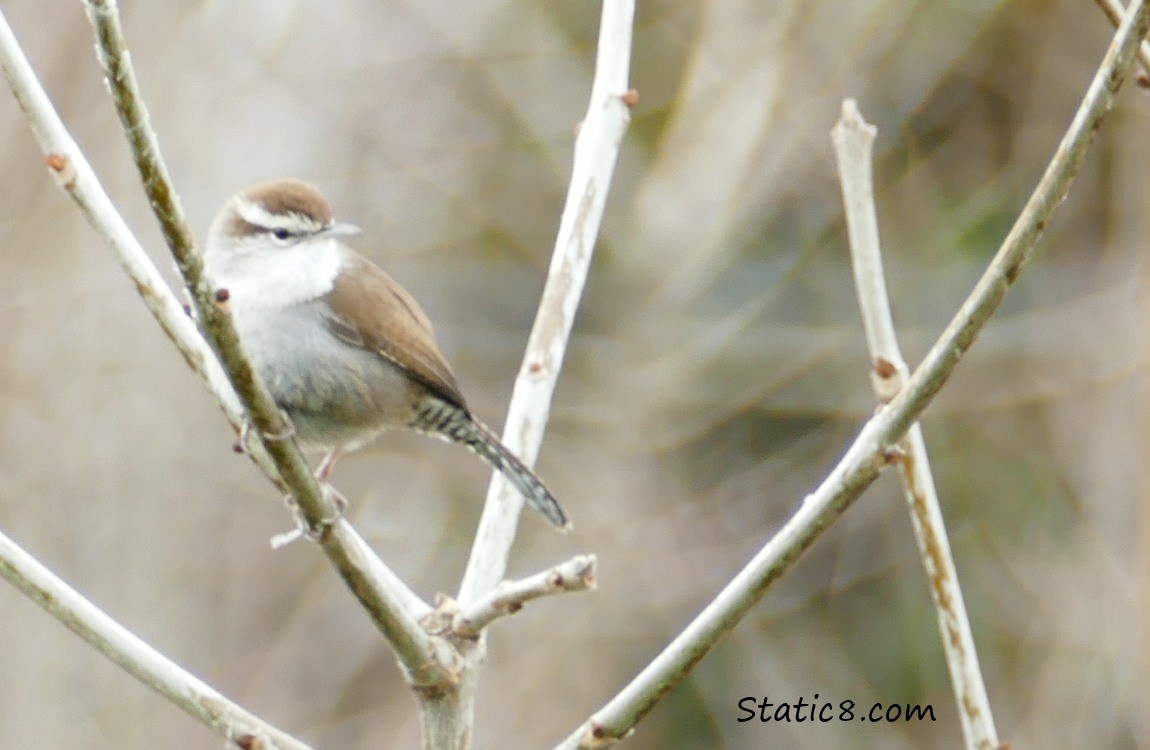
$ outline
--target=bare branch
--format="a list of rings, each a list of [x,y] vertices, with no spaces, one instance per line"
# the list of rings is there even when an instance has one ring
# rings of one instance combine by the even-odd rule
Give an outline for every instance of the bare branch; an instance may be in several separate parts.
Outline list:
[[[234,427],[239,430],[244,420],[244,409],[214,353],[147,256],[106,194],[86,159],[56,113],[4,17],[0,11],[0,67],[34,134],[46,157],[46,163],[57,183],[79,206],[103,242],[112,249],[119,263],[135,285],[142,299],[190,367],[220,404]],[[266,473],[275,476],[274,466],[260,445],[253,457]]]
[[[46,162],[57,182],[73,199],[130,276],[153,315],[221,405],[237,431],[244,425],[245,411],[218,359],[144,252],[109,199],[84,156],[55,111],[5,20],[0,12],[0,66],[46,157]],[[417,680],[453,680],[454,666],[418,625],[417,618],[430,610],[391,573],[342,519],[323,539],[325,551],[337,560],[338,568],[402,655]],[[262,445],[256,445],[249,455],[280,489],[287,489]],[[213,314],[219,313],[218,306],[208,303]],[[189,247],[192,263],[198,262]],[[312,481],[304,463],[304,475]]]
[[[967,748],[974,750],[993,750],[999,743],[937,494],[920,425],[916,422],[899,444],[901,455],[897,463],[911,515],[919,552],[929,582]],[[887,404],[904,384],[908,370],[899,347],[885,285],[873,191],[872,157],[876,128],[863,120],[856,102],[852,98],[843,102],[842,116],[831,132],[839,167],[855,281],[868,345],[874,364],[871,375],[879,401]]]
[[[628,87],[634,0],[603,0],[597,60],[589,107],[577,137],[572,175],[546,284],[511,400],[502,441],[531,466],[536,459],[548,419],[550,403],[562,364],[578,304],[584,287],[622,138],[630,120],[630,107],[636,96]],[[467,607],[492,589],[504,576],[523,500],[498,473],[493,477],[459,596],[460,605]]]
[[[1126,76],[1136,48],[1150,25],[1150,8],[1145,0],[1133,0],[1080,106],[1043,177],[986,271],[924,360],[889,406],[869,420],[839,463],[817,489],[806,497],[800,509],[690,624],[633,681],[557,746],[561,749],[605,747],[626,736],[672,686],[679,682],[725,633],[735,626],[827,527],[877,478],[889,450],[906,432],[937,393],[1012,286],[1058,205],[1062,202],[1096,132]]]
[[[85,4],[97,37],[97,49],[114,100],[151,205],[197,307],[202,322],[245,405],[280,476],[288,486],[311,530],[343,579],[390,642],[413,683],[420,686],[453,682],[457,657],[446,645],[433,640],[417,622],[425,606],[412,610],[419,598],[394,576],[340,515],[333,501],[322,491],[294,441],[261,436],[290,434],[290,426],[258,378],[257,374],[243,353],[226,307],[226,290],[213,290],[204,277],[201,259],[164,164],[135,77],[123,37],[116,0],[90,0]]]
[[[597,62],[588,111],[577,137],[572,175],[550,269],[509,408],[502,441],[529,465],[534,464],[548,419],[550,403],[589,268],[619,148],[637,95],[628,89],[628,74],[635,0],[603,0]],[[523,500],[498,473],[489,486],[486,503],[460,589],[457,606],[469,613],[504,578]],[[477,673],[486,649],[482,631],[477,639],[456,639],[466,664],[456,688],[436,694],[421,694],[424,748],[461,748],[470,746]]]
[[[1115,27],[1120,24],[1125,10],[1119,0],[1095,0]],[[1142,40],[1138,48],[1138,58],[1143,70],[1139,83],[1144,86],[1150,85],[1150,42]]]
[[[142,641],[65,583],[5,535],[0,532],[0,575],[62,623],[130,674],[217,731],[236,747],[248,737],[259,737],[268,749],[289,750],[309,750],[309,746],[276,728],[234,703]]]
[[[466,610],[455,613],[451,625],[451,632],[458,637],[477,637],[483,629],[500,617],[517,613],[527,601],[556,593],[593,590],[596,586],[596,557],[592,555],[580,555],[541,573],[514,581],[504,581]]]
[[[116,0],[92,0],[85,5],[97,37],[97,52],[151,206],[193,299],[204,328],[224,364],[231,383],[240,396],[259,435],[290,435],[290,427],[242,353],[227,307],[227,290],[213,290],[204,277],[202,261],[195,249],[195,242],[161,157],[125,46]],[[334,504],[325,500],[306,463],[292,440],[260,439],[317,535],[325,529],[321,519],[337,516]]]

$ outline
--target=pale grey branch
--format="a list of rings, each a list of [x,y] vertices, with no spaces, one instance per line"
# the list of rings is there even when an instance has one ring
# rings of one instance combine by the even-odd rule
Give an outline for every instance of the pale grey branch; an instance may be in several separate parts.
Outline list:
[[[1065,197],[1091,142],[1127,74],[1138,44],[1150,24],[1150,9],[1145,0],[1133,0],[1082,102],[1045,173],[986,271],[924,360],[889,406],[868,421],[843,457],[817,489],[805,498],[801,508],[687,627],[650,664],[601,709],[556,746],[563,750],[604,747],[627,736],[674,684],[678,683],[724,634],[734,627],[828,526],[877,478],[890,448],[907,432],[953,371],[1016,280],[1054,212]]]
[[[228,699],[145,643],[65,583],[6,536],[0,533],[0,575],[67,627],[127,672],[218,732],[234,747],[245,747],[252,738],[259,738],[269,750],[309,750],[309,746],[274,727]]]
[[[321,490],[294,440],[261,437],[290,434],[290,428],[240,347],[226,304],[226,295],[221,297],[205,280],[201,259],[162,158],[125,45],[116,0],[88,0],[86,5],[97,39],[98,54],[149,200],[194,301],[205,330],[222,359],[233,386],[239,394],[268,454],[275,463],[276,474],[288,486],[317,541],[394,649],[412,681],[421,686],[454,680],[455,658],[450,651],[434,641],[418,624],[419,612],[410,607],[419,598],[383,565],[345,519],[341,519],[333,501]]]
[[[90,166],[58,116],[18,44],[4,16],[0,12],[0,67],[41,147],[49,169],[60,186],[72,197],[133,281],[154,316],[219,403],[238,432],[245,422],[245,411],[217,357],[148,258],[105,193]],[[415,621],[430,608],[407,589],[376,559],[365,559],[366,546],[343,521],[327,536],[336,543],[342,543],[343,556],[373,573],[360,576],[373,584],[357,587],[357,595],[391,588],[391,594],[384,597],[372,592],[373,617],[387,611],[399,625],[395,626],[416,675],[430,679],[451,679],[451,664],[435,673],[427,665],[439,663],[442,655]],[[257,445],[250,455],[279,488],[285,487],[263,446]],[[69,617],[81,623],[85,613],[70,613]]]
[[[500,617],[518,612],[526,602],[548,595],[565,592],[593,590],[596,585],[596,557],[592,555],[581,555],[548,570],[523,579],[502,582],[493,590],[465,610],[457,612],[452,619],[451,632],[458,637],[476,637],[489,625]]]
[[[536,459],[549,416],[550,403],[563,362],[570,333],[588,273],[621,142],[630,120],[630,104],[635,98],[628,85],[635,0],[604,0],[595,72],[589,106],[576,141],[572,174],[548,276],[508,411],[503,440],[508,447],[517,452],[530,467]],[[489,488],[486,503],[458,598],[464,607],[478,600],[503,579],[523,500],[500,475],[495,475]]]
[[[920,425],[916,422],[899,443],[900,453],[898,464],[920,555],[934,603],[966,745],[971,750],[992,750],[1000,746],[937,494]],[[864,121],[853,98],[843,102],[842,116],[831,132],[839,168],[856,289],[872,362],[871,377],[880,403],[888,403],[903,385],[909,372],[899,347],[888,296],[886,292],[873,188],[872,159],[876,128]]]
[[[1121,22],[1125,9],[1119,0],[1095,0],[1116,28]],[[1144,72],[1144,75],[1150,77],[1150,42],[1144,40],[1139,44],[1138,51],[1138,58]]]
[[[548,419],[550,404],[590,265],[612,175],[635,95],[628,87],[635,0],[603,0],[596,67],[588,111],[577,136],[572,174],[549,272],[508,411],[503,440],[530,467],[536,459]],[[493,478],[458,597],[458,606],[468,612],[504,578],[523,500],[498,473]],[[456,639],[465,653],[465,665],[456,688],[438,695],[425,695],[422,704],[424,748],[464,748],[470,746],[477,675],[485,653],[485,639],[482,631],[477,639]]]

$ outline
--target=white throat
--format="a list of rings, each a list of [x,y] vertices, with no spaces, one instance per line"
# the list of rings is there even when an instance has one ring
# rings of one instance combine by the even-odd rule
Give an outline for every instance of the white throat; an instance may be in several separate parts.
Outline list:
[[[296,304],[320,297],[331,291],[343,264],[343,259],[349,251],[335,237],[320,237],[286,246],[278,245],[263,237],[254,237],[240,243],[229,237],[218,236],[213,233],[209,240],[205,258],[205,269],[213,285],[219,289],[228,289],[231,308],[277,308]]]

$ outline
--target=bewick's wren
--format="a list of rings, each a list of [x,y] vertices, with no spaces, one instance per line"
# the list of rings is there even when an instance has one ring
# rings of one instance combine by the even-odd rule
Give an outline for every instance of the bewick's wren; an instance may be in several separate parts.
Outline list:
[[[461,443],[504,474],[534,508],[559,528],[570,527],[565,514],[543,482],[470,413],[451,370],[436,345],[431,324],[417,302],[385,272],[343,244],[343,238],[360,233],[356,226],[334,222],[329,204],[315,187],[301,181],[288,179],[257,185],[231,198],[219,211],[210,230],[204,259],[207,276],[217,289],[226,289],[233,321],[245,352],[278,405],[288,415],[301,442],[328,450],[317,475],[324,479],[342,450],[361,446],[388,428],[407,427],[432,436]]]

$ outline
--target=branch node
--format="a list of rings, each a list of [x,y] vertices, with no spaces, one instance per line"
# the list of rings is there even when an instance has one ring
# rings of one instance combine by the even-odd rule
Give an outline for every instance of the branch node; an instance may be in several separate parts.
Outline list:
[[[881,470],[889,466],[901,463],[905,459],[906,455],[905,450],[899,446],[889,446],[874,456],[874,464],[876,469]]]
[[[634,728],[629,728],[620,736],[615,736],[611,734],[609,729],[600,723],[592,721],[588,725],[587,730],[580,744],[580,749],[585,748],[589,750],[598,750],[609,747],[631,736],[634,732]]]
[[[894,377],[898,371],[897,366],[889,360],[879,355],[875,360],[875,372],[880,378],[887,379]]]
[[[61,187],[69,190],[74,187],[77,175],[76,170],[72,162],[66,154],[62,153],[50,153],[46,158],[47,165],[53,173],[53,177]]]
[[[419,621],[421,626],[430,634],[434,636],[440,636],[448,634],[452,629],[452,624],[455,618],[460,615],[461,610],[457,601],[449,595],[442,593],[437,593],[434,600],[434,609],[422,617]]]
[[[248,733],[236,737],[234,741],[236,746],[242,750],[266,750],[267,744],[259,735]]]
[[[872,386],[880,404],[887,404],[895,398],[904,386],[906,378],[906,371],[905,366],[901,367],[885,357],[877,356],[874,361],[874,365],[871,375]]]

